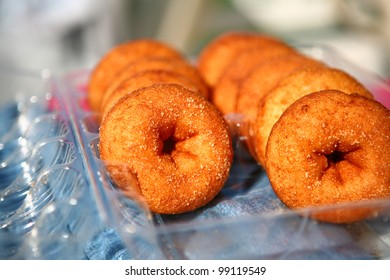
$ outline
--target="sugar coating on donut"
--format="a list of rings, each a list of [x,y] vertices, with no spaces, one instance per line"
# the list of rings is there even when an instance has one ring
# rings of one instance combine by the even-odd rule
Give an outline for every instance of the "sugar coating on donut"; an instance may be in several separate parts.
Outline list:
[[[131,170],[137,179],[139,189],[153,212],[168,214],[180,213],[193,210],[204,205],[213,199],[221,190],[228,176],[232,161],[233,153],[231,140],[227,126],[220,112],[209,102],[199,95],[179,85],[171,84],[157,84],[149,87],[142,88],[121,98],[110,110],[100,126],[100,137],[99,148],[101,159],[108,163],[113,162],[120,162]],[[108,164],[108,171],[120,188],[128,189],[133,187],[122,183],[126,181],[127,173]]]
[[[345,203],[354,203],[376,199],[388,199],[390,195],[390,111],[378,102],[356,94],[347,94],[334,90],[325,90],[307,95],[301,98],[288,107],[273,127],[268,140],[266,151],[266,168],[272,187],[280,199],[290,208],[299,209],[314,206],[320,206],[339,205]],[[375,215],[379,208],[367,206],[359,208],[350,207],[311,213],[318,220],[337,223],[348,223],[360,220]]]
[[[171,57],[183,59],[181,53],[165,43],[151,39],[138,39],[119,44],[107,52],[100,60],[93,70],[88,85],[88,100],[92,110],[97,111],[99,110],[102,97],[109,84],[119,71],[123,69],[130,62],[145,56],[152,56]]]
[[[287,107],[300,98],[315,91],[334,89],[342,91],[348,94],[355,93],[360,94],[368,98],[373,98],[371,92],[363,85],[353,77],[344,71],[339,69],[324,67],[317,68],[301,69],[294,72],[280,81],[278,85],[265,95],[260,102],[257,113],[256,121],[253,124],[253,145],[256,153],[256,157],[260,163],[264,166],[266,161],[265,154],[266,144],[271,130],[273,126]]]
[[[173,84],[178,84],[191,90],[201,95],[202,95],[201,90],[197,85],[185,76],[176,72],[172,72],[163,70],[147,70],[135,74],[129,77],[125,80],[106,98],[104,103],[102,103],[101,114],[103,118],[114,104],[123,96],[136,90],[141,88],[150,86],[154,84],[160,83]]]
[[[248,49],[246,49],[237,54],[234,60],[227,66],[225,71],[222,73],[221,77],[216,84],[211,96],[211,100],[216,107],[224,114],[235,112],[236,106],[236,102],[238,91],[242,81],[250,72],[253,69],[258,65],[273,57],[279,56],[283,54],[294,53],[296,50],[286,44],[279,43],[281,44],[271,44],[268,46],[255,47]]]
[[[227,32],[220,35],[204,47],[198,58],[198,64],[199,70],[203,78],[210,87],[214,87],[229,64],[234,60],[236,55],[242,52],[243,50],[255,47],[269,46],[283,44],[281,41],[274,37],[257,33],[234,31],[230,32]]]
[[[162,70],[171,72],[175,72],[185,76],[193,82],[199,89],[204,96],[208,98],[209,94],[209,90],[207,86],[201,77],[197,69],[191,64],[182,58],[172,57],[146,56],[135,60],[131,62],[125,67],[117,73],[117,74],[109,84],[103,95],[102,99],[101,104],[103,105],[112,93],[122,82],[130,77],[142,72],[152,70]]]

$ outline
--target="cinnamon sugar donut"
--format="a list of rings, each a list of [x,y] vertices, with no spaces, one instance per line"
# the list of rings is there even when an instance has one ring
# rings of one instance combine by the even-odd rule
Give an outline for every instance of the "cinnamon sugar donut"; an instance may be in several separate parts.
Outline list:
[[[301,98],[288,107],[273,127],[269,137],[266,152],[266,170],[273,188],[278,197],[290,208],[299,209],[313,206],[317,207],[342,204],[377,199],[388,199],[390,195],[390,111],[377,101],[355,94],[347,94],[334,90],[326,90],[307,95]],[[312,212],[312,217],[322,221],[337,223],[348,223],[371,217],[377,212],[379,208],[367,206],[360,208],[351,207],[316,212]]]
[[[220,191],[227,179],[232,162],[233,153],[231,141],[227,126],[220,112],[209,102],[199,95],[179,85],[169,84],[157,84],[149,87],[142,88],[121,98],[110,110],[100,126],[100,138],[99,149],[101,158],[108,163],[113,162],[119,162],[134,174],[138,182],[137,187],[153,212],[168,214],[180,213],[192,210],[204,205],[213,199]],[[116,167],[108,164],[108,170],[113,180],[123,189],[128,189],[132,187],[123,183],[129,181],[125,178],[133,175],[122,171],[127,169]]]
[[[259,105],[256,120],[253,124],[253,143],[251,143],[255,151],[257,160],[264,166],[266,161],[265,154],[267,140],[270,132],[273,126],[287,107],[300,98],[315,91],[334,89],[342,91],[349,94],[354,93],[360,94],[368,98],[373,98],[372,94],[358,81],[343,70],[323,67],[319,68],[302,69],[295,72],[285,78],[272,90],[262,98]]]
[[[125,80],[106,98],[104,103],[102,103],[101,113],[102,119],[110,109],[121,97],[138,89],[149,86],[159,83],[178,84],[183,86],[201,95],[201,89],[198,88],[196,84],[195,84],[185,76],[182,75],[175,72],[171,72],[162,70],[150,70],[137,73],[134,75],[129,77]],[[163,96],[160,98],[164,98]]]
[[[199,70],[204,80],[210,87],[214,87],[229,64],[234,61],[236,55],[247,49],[254,48],[252,47],[276,46],[284,43],[274,37],[262,34],[247,32],[233,31],[231,32],[226,32],[220,35],[204,47],[198,58],[198,64]]]
[[[279,81],[293,72],[299,69],[319,67],[324,67],[325,65],[321,62],[298,53],[291,53],[289,54],[283,55],[270,59],[256,67],[242,82],[238,95],[237,94],[236,112],[245,115],[248,122],[253,122],[257,115],[258,104],[263,97],[278,84]]]
[[[256,158],[256,153],[252,142],[254,138],[253,123],[255,121],[259,104],[262,98],[279,83],[279,81],[293,72],[299,69],[325,67],[323,63],[317,60],[305,56],[299,53],[293,53],[272,58],[261,64],[256,66],[242,82],[237,96],[235,112],[243,116],[243,122],[241,126],[240,133],[244,140],[244,143],[252,156]]]
[[[133,40],[116,46],[109,51],[99,62],[95,67],[91,74],[88,86],[88,100],[92,110],[99,111],[101,99],[108,85],[117,74],[121,70],[130,62],[145,56],[155,56],[181,58],[183,57],[178,51],[163,43],[152,39],[140,39],[136,40]]]
[[[273,57],[274,57],[289,53],[294,53],[296,50],[283,43],[277,45],[258,47],[245,50],[238,54],[233,62],[229,64],[227,68],[223,73],[221,77],[216,84],[210,99],[215,106],[224,114],[235,112],[236,106],[236,101],[239,88],[243,79],[258,65]]]
[[[185,76],[193,82],[197,86],[200,91],[205,97],[207,99],[209,95],[209,90],[205,83],[201,77],[198,71],[195,67],[185,60],[181,58],[171,57],[165,57],[147,56],[136,60],[130,63],[124,68],[120,71],[117,74],[110,83],[105,91],[101,101],[102,107],[106,102],[106,101],[112,93],[123,81],[136,74],[144,71],[153,70],[163,70],[171,72],[176,72]]]

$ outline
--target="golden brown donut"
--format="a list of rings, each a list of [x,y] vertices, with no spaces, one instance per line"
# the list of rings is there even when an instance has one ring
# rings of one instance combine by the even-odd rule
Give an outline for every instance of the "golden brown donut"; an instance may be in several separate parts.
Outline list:
[[[270,132],[273,126],[287,107],[300,98],[315,91],[334,89],[342,91],[348,94],[353,93],[357,93],[369,98],[373,98],[372,94],[358,81],[353,77],[344,71],[338,69],[322,67],[322,68],[301,69],[284,78],[276,87],[263,97],[259,104],[257,116],[252,128],[253,134],[253,145],[256,155],[257,160],[264,166],[266,161],[265,154],[267,140]]]
[[[126,190],[133,187],[123,183],[130,181],[126,178],[135,176],[138,182],[134,190],[139,190],[153,212],[167,214],[181,213],[195,209],[204,205],[213,199],[220,191],[227,179],[232,162],[233,153],[231,140],[226,123],[218,110],[209,102],[201,96],[179,85],[171,84],[158,84],[143,88],[121,98],[110,110],[100,126],[100,137],[99,148],[101,159],[107,163],[108,170],[113,180],[121,188]],[[116,167],[109,162],[121,162],[123,167]],[[122,172],[127,169],[133,172]]]
[[[230,63],[234,61],[236,55],[247,49],[255,47],[272,46],[274,45],[285,44],[278,39],[274,37],[258,33],[232,31],[223,33],[217,37],[205,46],[199,56],[198,61],[198,67],[201,74],[206,83],[211,87],[215,86],[222,74]]]
[[[103,107],[106,101],[112,93],[123,81],[136,74],[144,71],[151,70],[164,70],[172,72],[176,72],[185,76],[196,84],[203,95],[207,98],[209,94],[209,90],[205,83],[201,77],[198,71],[195,67],[185,60],[181,58],[171,57],[163,57],[147,56],[136,60],[130,63],[123,69],[117,73],[117,74],[110,83],[105,91],[101,103]]]
[[[108,85],[117,74],[121,70],[128,64],[133,61],[142,57],[151,55],[155,56],[168,57],[182,58],[182,55],[178,51],[163,43],[152,39],[137,39],[139,40],[134,40],[123,43],[116,46],[103,56],[93,70],[88,85],[88,101],[92,110],[97,111],[100,109],[100,105],[101,99]]]
[[[293,209],[300,209],[313,206],[318,207],[325,207],[378,199],[388,199],[390,195],[390,111],[377,101],[355,94],[347,94],[334,90],[326,90],[307,95],[299,99],[287,108],[273,127],[269,137],[266,152],[267,159],[266,170],[273,188],[278,197],[289,207]],[[323,221],[337,223],[348,223],[371,217],[377,213],[379,208],[366,206],[361,208],[350,207],[311,213],[313,218]]]
[[[242,82],[237,95],[236,106],[235,112],[243,116],[243,120],[239,130],[244,143],[252,156],[256,158],[256,153],[254,150],[253,137],[254,133],[253,128],[253,123],[255,120],[257,115],[258,105],[263,97],[279,83],[279,81],[293,72],[299,69],[309,68],[326,67],[323,63],[317,60],[310,58],[299,53],[289,53],[291,54],[282,55],[268,60],[261,64],[256,66]]]
[[[299,53],[288,53],[290,54],[283,55],[270,59],[259,65],[249,73],[248,77],[243,80],[237,96],[236,112],[245,115],[248,122],[253,122],[257,115],[258,104],[263,97],[278,84],[279,81],[293,72],[299,69],[319,67],[324,67],[323,63],[317,60],[310,58]]]
[[[201,90],[189,79],[185,76],[177,73],[178,72],[171,72],[163,70],[147,70],[135,74],[129,77],[125,80],[113,91],[109,97],[105,99],[105,103],[102,103],[101,114],[102,120],[112,106],[123,96],[136,90],[145,87],[150,86],[157,83],[178,84],[191,90],[201,95],[202,95]],[[160,98],[164,98],[163,96]]]
[[[236,106],[236,101],[239,88],[243,79],[258,65],[273,57],[274,57],[289,53],[294,53],[295,49],[283,43],[277,45],[258,47],[245,50],[238,54],[233,62],[229,64],[216,84],[210,99],[215,106],[224,114],[235,112]]]

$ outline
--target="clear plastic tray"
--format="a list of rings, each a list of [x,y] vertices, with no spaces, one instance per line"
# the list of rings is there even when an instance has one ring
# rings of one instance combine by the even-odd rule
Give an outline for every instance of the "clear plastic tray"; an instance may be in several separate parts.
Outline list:
[[[45,71],[33,73],[0,68],[1,90],[12,98],[0,108],[0,259],[384,259],[390,257],[390,201],[375,201],[344,205],[338,207],[365,207],[375,205],[382,209],[374,219],[348,225],[338,225],[318,222],[307,217],[310,212],[327,210],[319,208],[304,209],[299,213],[287,209],[274,193],[264,171],[247,153],[239,137],[234,138],[235,158],[230,177],[222,191],[210,204],[193,212],[177,215],[157,215],[150,212],[141,198],[137,194],[120,192],[112,184],[98,153],[98,131],[97,116],[89,110],[86,100],[86,86],[89,74],[87,70],[62,77],[52,77]],[[302,51],[326,62],[330,65],[344,69],[364,83],[385,106],[390,107],[390,87],[378,77],[348,63],[333,51],[323,47],[301,47]],[[233,132],[240,123],[229,119]]]

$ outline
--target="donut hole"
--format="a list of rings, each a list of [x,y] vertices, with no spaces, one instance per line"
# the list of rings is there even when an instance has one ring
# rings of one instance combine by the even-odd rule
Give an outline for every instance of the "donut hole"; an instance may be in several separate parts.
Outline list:
[[[176,149],[176,143],[178,142],[171,137],[169,137],[169,138],[163,141],[163,146],[162,153],[167,155],[171,156],[173,151]]]
[[[324,156],[326,160],[326,164],[324,169],[324,173],[325,172],[330,169],[334,169],[338,172],[338,168],[342,165],[348,164],[350,166],[361,169],[362,167],[359,162],[356,162],[356,156],[353,156],[355,152],[361,149],[361,148],[362,147],[353,145],[346,147],[341,147],[340,148],[338,144],[337,146],[334,150],[327,153],[323,153],[322,156]]]
[[[339,164],[340,164],[346,160],[346,158],[347,152],[343,152],[338,150],[335,150],[329,153],[323,154],[326,160],[326,164],[320,176],[320,178],[324,178],[322,177],[329,172],[329,174],[334,174],[332,175],[336,177],[339,182],[343,182],[340,172],[339,168]]]
[[[328,166],[335,165],[340,162],[346,159],[346,156],[348,152],[342,152],[338,150],[336,150],[330,153],[331,154],[326,154],[325,156],[327,160]]]

